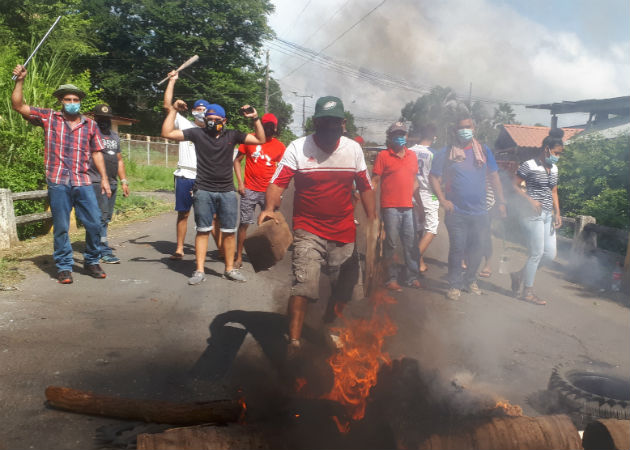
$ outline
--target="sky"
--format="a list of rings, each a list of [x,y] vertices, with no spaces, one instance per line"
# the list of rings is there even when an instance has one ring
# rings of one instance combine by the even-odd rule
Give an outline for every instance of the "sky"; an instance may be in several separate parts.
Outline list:
[[[268,22],[282,42],[274,41],[268,44],[272,74],[280,83],[285,101],[293,104],[295,112],[292,130],[300,135],[304,100],[306,117],[312,116],[316,99],[325,95],[337,95],[354,115],[363,135],[372,141],[383,142],[386,126],[398,118],[402,107],[436,85],[451,87],[462,98],[481,99],[491,115],[498,102],[509,102],[524,125],[550,124],[549,111],[524,108],[526,105],[630,95],[630,1],[619,0],[403,0],[272,0],[276,9]],[[401,88],[401,83],[371,82],[357,77],[358,69],[374,71],[380,80],[391,78],[404,81],[408,89]],[[588,118],[586,114],[559,115],[559,126],[582,125]],[[297,56],[290,44],[297,44],[320,55],[311,62]],[[329,69],[332,63],[353,67],[349,70]]]

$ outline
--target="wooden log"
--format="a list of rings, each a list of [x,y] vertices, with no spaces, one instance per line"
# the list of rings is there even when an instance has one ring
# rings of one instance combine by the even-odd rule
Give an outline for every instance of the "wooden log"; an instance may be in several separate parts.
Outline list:
[[[250,235],[244,240],[244,247],[248,257],[253,267],[256,272],[270,268],[283,258],[287,250],[293,241],[293,237],[290,229],[283,215],[278,210],[275,214],[278,220],[278,224],[273,220],[267,220],[262,224]]]
[[[250,426],[232,425],[223,427],[195,427],[177,428],[154,434],[140,434],[137,438],[137,450],[143,450],[219,450],[244,449],[268,449],[272,448],[262,434]]]
[[[222,424],[238,421],[243,411],[241,404],[235,400],[221,400],[205,402],[185,403],[175,403],[151,400],[129,399],[113,396],[98,395],[88,391],[82,391],[63,387],[49,386],[46,390],[45,394],[50,406],[72,412],[131,420],[178,425],[191,425],[207,423],[217,423]]]
[[[35,191],[30,191],[13,193],[11,194],[14,201],[16,200],[39,199],[48,197],[48,190],[37,190]]]
[[[52,213],[48,209],[48,211],[37,213],[28,214],[16,217],[15,222],[17,225],[30,223],[43,220],[52,218]]]
[[[615,450],[630,449],[630,420],[606,419],[599,419],[599,420],[589,423],[584,430],[583,439],[583,446],[585,450]]]

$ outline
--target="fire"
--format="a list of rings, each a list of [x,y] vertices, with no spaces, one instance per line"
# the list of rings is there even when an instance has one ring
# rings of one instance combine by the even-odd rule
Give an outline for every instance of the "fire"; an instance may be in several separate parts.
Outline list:
[[[372,303],[372,313],[370,319],[343,319],[343,326],[330,330],[339,336],[340,349],[327,360],[333,370],[334,380],[333,388],[324,398],[335,401],[345,406],[351,419],[355,421],[361,420],[365,414],[366,402],[372,387],[376,385],[380,363],[391,364],[390,356],[382,350],[385,338],[393,335],[397,332],[397,328],[385,310],[387,305],[396,303],[395,299],[389,296],[383,291],[378,291],[369,299]],[[340,432],[345,433],[349,431],[350,421],[340,421],[337,417],[333,417]]]
[[[523,412],[521,407],[518,405],[513,405],[507,401],[502,400],[498,400],[494,408],[495,409],[500,409],[505,414],[509,416],[522,416]]]
[[[295,384],[295,389],[297,393],[301,393],[299,392],[306,386],[307,382],[306,378],[304,378],[300,377],[296,379]]]
[[[239,416],[238,423],[243,424],[245,423],[245,419],[247,411],[247,405],[245,401],[244,397],[238,398],[238,402],[241,407],[241,412]],[[242,394],[242,390],[238,389],[240,390],[238,392]]]

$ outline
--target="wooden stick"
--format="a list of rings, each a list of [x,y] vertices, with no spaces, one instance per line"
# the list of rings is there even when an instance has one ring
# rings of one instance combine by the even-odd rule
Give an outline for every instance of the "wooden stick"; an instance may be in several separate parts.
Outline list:
[[[177,67],[176,72],[178,72],[198,61],[199,57],[198,55],[194,55],[194,56],[190,58],[186,61],[178,68]],[[158,81],[157,85],[160,85],[170,78],[168,76],[159,82]]]
[[[193,403],[175,403],[150,400],[127,399],[119,397],[98,395],[88,391],[82,391],[64,387],[50,386],[45,391],[46,398],[52,407],[78,413],[111,417],[115,418],[178,425],[190,425],[208,423],[218,423],[222,424],[238,421],[242,411],[242,405],[237,400],[222,400]]]

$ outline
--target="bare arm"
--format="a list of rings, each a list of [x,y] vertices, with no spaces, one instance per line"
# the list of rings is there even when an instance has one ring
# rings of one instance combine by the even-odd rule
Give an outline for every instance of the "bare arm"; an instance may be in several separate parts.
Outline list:
[[[517,193],[527,200],[530,206],[535,214],[540,215],[542,211],[542,207],[541,203],[535,200],[529,196],[526,192],[521,189],[521,183],[526,180],[515,174],[513,181]]]
[[[375,191],[374,189],[369,189],[360,193],[361,201],[365,212],[367,216],[368,220],[376,220],[377,218],[376,210]]]
[[[162,128],[161,136],[165,138],[177,141],[183,141],[185,140],[183,132],[180,130],[175,129],[175,119],[177,112],[175,108],[171,105],[169,105],[168,113],[163,123]]]
[[[237,181],[237,189],[240,195],[245,195],[245,189],[243,184],[243,180],[241,167],[242,161],[245,156],[244,154],[239,152],[237,156],[234,161],[234,170]]]
[[[25,104],[23,96],[23,84],[27,73],[26,69],[21,65],[17,65],[13,71],[13,74],[17,77],[13,91],[11,96],[12,108],[19,113],[26,119],[30,118],[30,105]]]
[[[380,182],[380,175],[373,174],[371,180],[373,188],[374,192],[375,191],[378,189]]]
[[[117,153],[118,163],[118,175],[121,181],[123,192],[124,197],[128,197],[129,193],[129,188],[128,183],[126,177],[126,172],[123,159],[121,153]]]
[[[92,158],[95,166],[97,170],[101,177],[101,193],[105,193],[109,199],[111,196],[111,190],[108,177],[106,172],[104,158],[101,151],[93,151],[92,154]]]
[[[447,200],[441,186],[442,178],[429,173],[429,182],[432,188],[434,193],[445,210],[445,211],[449,213],[454,211],[454,206],[451,201]]]
[[[257,112],[254,108],[252,113],[245,113],[244,116],[252,119],[254,127],[255,136],[247,135],[244,141],[245,144],[252,145],[264,144],[266,141],[266,137],[262,123]],[[240,109],[245,109],[250,107],[250,105],[245,105]]]
[[[505,197],[504,196],[502,188],[502,184],[497,171],[488,173],[490,183],[496,197],[500,215],[503,218],[507,217]]]
[[[551,192],[552,196],[554,212],[554,227],[559,229],[562,225],[562,218],[561,218],[559,202],[557,189],[557,185],[552,188]]]
[[[265,200],[265,208],[260,214],[258,220],[258,225],[262,224],[265,220],[270,219],[277,220],[274,213],[276,209],[280,207],[281,202],[282,198],[282,194],[284,191],[286,189],[270,182],[266,191]]]
[[[175,83],[178,78],[178,74],[176,71],[172,71],[168,74],[169,78],[168,83],[164,93],[164,98],[163,105],[164,109],[170,109],[172,102]]]

